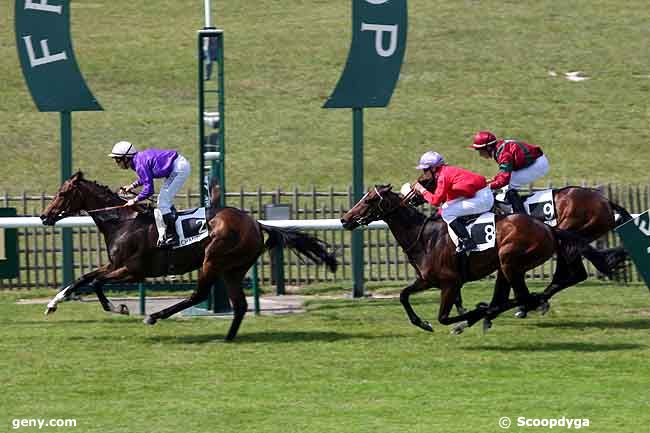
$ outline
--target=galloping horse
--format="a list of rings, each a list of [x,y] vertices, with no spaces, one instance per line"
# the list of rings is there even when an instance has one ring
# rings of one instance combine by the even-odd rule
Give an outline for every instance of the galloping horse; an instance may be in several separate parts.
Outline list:
[[[400,300],[411,322],[426,331],[434,330],[430,323],[421,319],[414,311],[408,300],[411,294],[433,287],[441,288],[441,296],[438,321],[445,325],[466,321],[454,329],[456,334],[484,317],[492,318],[504,311],[520,304],[532,310],[544,303],[544,296],[529,293],[525,280],[525,272],[545,262],[556,252],[570,263],[584,251],[592,249],[584,239],[565,230],[552,228],[529,216],[520,214],[496,217],[496,247],[488,250],[470,254],[466,281],[480,279],[497,270],[494,297],[489,307],[481,303],[472,311],[450,318],[450,311],[465,281],[460,274],[454,244],[447,232],[447,224],[439,217],[428,218],[413,207],[402,203],[402,197],[392,191],[390,184],[373,188],[351,209],[341,219],[344,228],[351,230],[379,219],[384,220],[407,256],[418,275],[416,281],[402,290]],[[604,254],[594,254],[594,264],[603,274],[611,272]],[[515,291],[516,301],[508,301],[510,287]]]
[[[626,209],[608,199],[596,189],[574,186],[569,186],[559,189],[553,189],[553,196],[556,212],[557,228],[570,231],[592,242],[603,236],[612,230],[618,225],[633,219]],[[563,289],[577,284],[587,279],[588,275],[580,256],[575,257],[571,262],[566,262],[566,257],[559,255],[556,262],[557,269],[551,284],[544,290],[544,295],[547,300]],[[624,248],[618,247],[600,251],[606,255],[612,269],[620,268],[624,263],[628,255]],[[431,175],[427,173],[419,176],[418,181],[427,187],[432,181]],[[595,249],[584,250],[584,256],[590,261],[599,259],[593,256]],[[516,316],[522,318],[526,316],[526,309],[521,309]],[[619,213],[619,220],[616,219],[615,213]]]
[[[215,197],[217,189],[212,185],[212,201],[206,216],[210,235],[199,242],[171,250],[157,248],[158,231],[151,212],[144,212],[142,206],[122,207],[126,201],[106,187],[84,179],[82,172],[77,172],[63,184],[40,218],[45,225],[52,225],[62,218],[88,211],[105,239],[110,263],[84,275],[58,293],[48,306],[47,314],[53,313],[66,295],[87,284],[93,288],[105,311],[128,314],[128,309],[123,304],[116,308],[105,296],[101,287],[107,282],[137,282],[149,277],[177,274],[200,269],[197,289],[186,299],[145,318],[145,323],[150,325],[207,299],[210,288],[218,278],[222,278],[234,311],[234,317],[226,338],[227,342],[234,339],[247,309],[247,304],[242,286],[242,281],[247,271],[264,251],[279,245],[286,245],[297,253],[319,264],[326,264],[333,272],[338,267],[336,257],[328,252],[326,243],[314,237],[294,231],[265,226],[241,210],[229,207],[217,208]],[[263,232],[270,236],[264,243]]]

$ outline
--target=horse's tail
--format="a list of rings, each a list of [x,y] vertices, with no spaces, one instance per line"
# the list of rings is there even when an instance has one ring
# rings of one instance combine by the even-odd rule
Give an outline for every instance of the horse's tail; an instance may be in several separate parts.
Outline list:
[[[616,222],[618,226],[619,225],[627,222],[633,219],[633,218],[629,212],[624,208],[616,203],[610,200],[608,200],[610,205],[615,212],[619,214],[619,218]]]
[[[563,255],[569,264],[583,256],[596,267],[598,271],[610,278],[618,276],[619,272],[623,271],[625,266],[625,261],[628,255],[626,251],[621,247],[599,250],[591,246],[588,240],[573,232],[556,228],[552,228],[558,245],[558,253]]]
[[[265,231],[269,236],[265,244],[265,249],[271,249],[277,246],[287,246],[295,252],[301,257],[305,257],[313,262],[317,264],[324,264],[333,272],[337,271],[338,263],[335,254],[328,252],[329,244],[319,238],[308,235],[292,229],[286,229],[268,226],[260,223],[261,230]]]

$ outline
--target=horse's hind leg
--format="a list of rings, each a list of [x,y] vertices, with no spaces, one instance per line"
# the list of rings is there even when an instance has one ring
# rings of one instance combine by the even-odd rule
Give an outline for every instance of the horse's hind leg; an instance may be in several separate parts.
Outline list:
[[[147,316],[143,322],[149,325],[154,325],[158,320],[165,319],[175,314],[199,303],[204,301],[208,298],[209,290],[214,282],[214,277],[210,277],[200,271],[197,288],[189,297],[171,306]]]
[[[587,279],[588,275],[580,256],[570,264],[560,255],[558,255],[556,271],[555,272],[551,284],[544,290],[543,295],[547,300],[560,291],[564,289],[577,284]]]
[[[242,268],[234,269],[224,273],[223,278],[233,310],[234,317],[229,330],[225,338],[226,341],[232,341],[236,336],[239,328],[247,311],[248,306],[242,285],[243,279],[250,266],[247,266]]]

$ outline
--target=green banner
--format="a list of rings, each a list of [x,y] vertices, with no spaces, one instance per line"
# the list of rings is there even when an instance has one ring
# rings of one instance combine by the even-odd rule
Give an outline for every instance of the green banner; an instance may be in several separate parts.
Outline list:
[[[623,242],[624,246],[628,251],[639,272],[645,281],[649,289],[650,287],[650,211],[647,211],[636,218],[616,228],[616,230]]]
[[[70,32],[70,0],[15,0],[15,26],[16,42],[22,70],[31,94],[39,110],[44,112],[65,111],[95,111],[103,109],[90,91],[85,82],[75,59]]]
[[[17,235],[17,229],[10,229],[0,228],[0,278],[17,278],[19,271],[18,248]],[[0,217],[16,217],[16,208],[0,208]]]
[[[344,71],[333,93],[325,104],[323,108],[345,108],[386,107],[389,102],[398,80],[406,48],[407,34],[407,0],[353,0],[352,19],[353,23],[352,42]]]

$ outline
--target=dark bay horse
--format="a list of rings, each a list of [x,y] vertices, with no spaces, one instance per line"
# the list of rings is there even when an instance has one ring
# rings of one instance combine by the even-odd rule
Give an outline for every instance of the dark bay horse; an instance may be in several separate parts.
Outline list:
[[[124,208],[125,200],[105,186],[85,179],[81,172],[77,172],[63,184],[40,218],[45,225],[52,225],[62,218],[79,214],[88,210],[99,230],[104,235],[110,263],[84,275],[59,292],[48,306],[47,314],[56,311],[57,305],[68,294],[87,284],[93,288],[105,311],[128,314],[128,310],[123,304],[116,308],[105,296],[101,287],[108,282],[139,282],[146,278],[187,272],[200,269],[197,288],[187,299],[147,317],[144,322],[150,325],[207,299],[210,287],[222,277],[235,315],[225,340],[234,339],[248,307],[242,285],[245,274],[263,252],[278,245],[285,245],[300,255],[318,264],[325,264],[334,272],[338,264],[334,255],[328,252],[328,245],[317,238],[291,230],[275,228],[263,225],[241,210],[229,207],[217,208],[216,187],[212,187],[212,203],[206,214],[210,235],[202,241],[172,250],[161,249],[156,246],[158,233],[152,212],[144,212],[140,206]],[[112,208],[104,211],[91,211]],[[264,232],[268,237],[265,243]]]
[[[433,329],[430,323],[421,319],[414,311],[408,300],[411,294],[433,287],[441,288],[441,296],[438,320],[443,325],[464,322],[454,330],[458,332],[484,318],[492,319],[505,310],[521,305],[533,310],[544,302],[544,296],[530,293],[525,282],[525,273],[545,262],[556,252],[566,258],[569,263],[587,249],[592,249],[584,239],[565,230],[552,228],[529,216],[520,214],[496,217],[496,247],[486,251],[473,253],[469,256],[466,280],[461,276],[454,244],[448,234],[446,223],[439,217],[428,218],[410,205],[402,203],[402,197],[391,190],[390,184],[373,188],[351,209],[341,219],[344,228],[351,230],[379,219],[384,220],[416,270],[418,276],[415,282],[403,289],[400,295],[400,300],[411,322],[422,329],[429,331]],[[493,298],[489,306],[479,305],[472,311],[450,318],[450,312],[464,282],[482,278],[498,270]],[[602,255],[594,255],[595,264],[602,273],[612,272]],[[516,299],[512,301],[508,300],[511,287],[514,291]]]
[[[556,214],[557,228],[570,231],[592,242],[602,237],[619,225],[633,219],[626,209],[610,200],[596,189],[574,186],[569,186],[553,190],[553,196]],[[574,257],[571,262],[567,262],[566,257],[559,255],[556,264],[557,270],[550,285],[544,290],[544,295],[547,300],[563,289],[577,284],[588,279],[588,274],[580,256]],[[599,260],[597,256],[601,253],[605,254],[610,268],[616,270],[623,266],[628,256],[627,252],[620,247],[598,251],[594,249],[588,249],[584,251],[584,257],[590,261]],[[418,181],[427,187],[433,181],[429,172],[418,177]],[[525,317],[527,312],[524,307],[517,313],[517,317]],[[423,199],[415,197],[414,201],[418,200],[422,203]],[[616,273],[611,271],[610,276]]]

